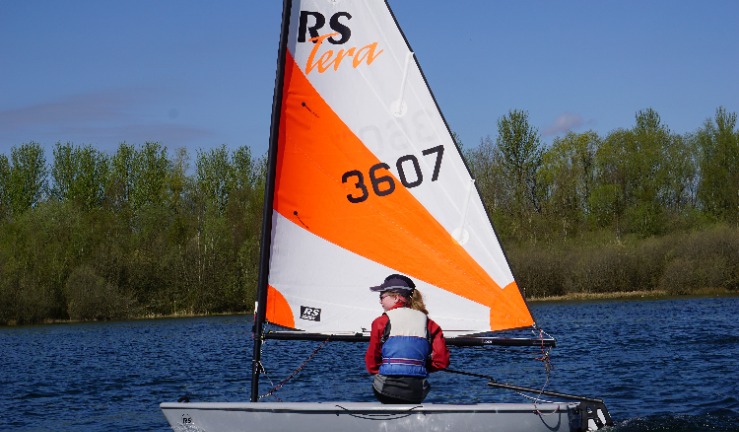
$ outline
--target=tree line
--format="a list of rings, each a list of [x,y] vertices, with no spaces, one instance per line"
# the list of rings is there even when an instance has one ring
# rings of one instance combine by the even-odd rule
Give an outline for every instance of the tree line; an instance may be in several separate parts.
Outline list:
[[[189,154],[183,149],[176,151],[172,157],[160,143],[147,143],[139,147],[123,143],[111,157],[91,147],[57,143],[53,152],[53,161],[48,167],[41,147],[34,142],[12,148],[10,158],[0,154],[0,322],[32,323],[50,319],[93,320],[172,314],[200,314],[241,311],[251,308],[255,294],[265,173],[264,160],[253,156],[247,146],[229,152],[224,146],[207,152],[198,152],[191,170]]]
[[[526,111],[513,110],[499,120],[497,138],[483,138],[477,147],[463,152],[497,230],[508,250],[511,263],[520,285],[532,296],[549,296],[576,292],[599,293],[640,290],[659,290],[680,295],[707,289],[736,292],[739,288],[739,136],[736,115],[721,107],[696,132],[681,135],[672,133],[654,109],[638,111],[633,127],[614,130],[603,137],[592,131],[568,134],[545,147],[536,129],[529,124]]]
[[[255,296],[266,165],[265,156],[255,157],[247,147],[198,151],[193,160],[184,148],[171,152],[160,143],[149,142],[139,146],[122,143],[111,156],[92,147],[57,142],[50,164],[39,143],[25,143],[0,157],[0,323],[34,323],[49,320],[92,320],[180,314],[209,314],[252,310]],[[637,112],[635,125],[600,136],[596,132],[570,133],[546,146],[525,111],[513,110],[498,120],[496,138],[484,137],[476,147],[467,148],[458,142],[520,283],[528,296],[546,296],[577,292],[606,292],[662,289],[679,295],[707,288],[739,291],[739,136],[735,115],[721,108],[694,133],[679,135],[670,132],[653,109]]]

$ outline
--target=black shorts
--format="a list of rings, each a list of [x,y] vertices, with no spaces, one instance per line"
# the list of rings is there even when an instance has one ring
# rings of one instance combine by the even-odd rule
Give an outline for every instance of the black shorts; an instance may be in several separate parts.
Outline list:
[[[422,403],[430,389],[430,385],[425,377],[401,376],[388,376],[376,374],[373,383],[373,390],[378,400],[383,403],[392,404]]]

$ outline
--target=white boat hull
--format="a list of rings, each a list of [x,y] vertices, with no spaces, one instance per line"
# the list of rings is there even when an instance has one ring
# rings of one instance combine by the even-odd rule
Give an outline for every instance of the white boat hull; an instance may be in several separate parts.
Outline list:
[[[390,431],[460,431],[467,432],[482,431],[529,432],[576,431],[597,430],[596,415],[604,423],[606,415],[579,402],[566,402],[535,404],[492,403],[461,405],[433,404],[409,405],[386,405],[369,402],[284,403],[280,402],[256,403],[242,402],[238,403],[162,403],[160,407],[175,432],[281,432],[293,430],[304,432],[348,431],[353,432]]]

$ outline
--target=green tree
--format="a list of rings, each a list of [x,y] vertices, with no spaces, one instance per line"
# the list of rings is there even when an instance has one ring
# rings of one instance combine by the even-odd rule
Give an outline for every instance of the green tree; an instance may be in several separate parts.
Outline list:
[[[230,194],[234,188],[236,183],[234,168],[231,163],[228,152],[224,144],[219,147],[208,152],[199,152],[196,161],[196,183],[197,195],[202,207],[203,211],[218,214],[223,214],[227,206]]]
[[[110,175],[106,185],[106,190],[105,194],[108,202],[108,206],[116,213],[128,213],[132,207],[133,203],[133,190],[135,186],[134,177],[134,160],[136,152],[135,146],[124,143],[120,144],[116,152],[111,159],[110,166]]]
[[[251,306],[251,299],[255,296],[258,274],[259,248],[261,236],[262,217],[264,200],[264,181],[266,177],[266,161],[262,159],[255,159],[249,148],[244,146],[237,149],[232,156],[232,162],[234,169],[235,184],[226,213],[234,240],[233,251],[234,276],[230,285],[231,289],[226,293],[226,297],[230,299],[230,303],[240,305],[243,310]]]
[[[580,230],[587,216],[590,212],[589,204],[595,175],[595,153],[600,146],[601,140],[597,133],[591,131],[580,134],[571,132],[562,138],[556,138],[549,149],[543,153],[542,166],[539,172],[539,181],[542,187],[544,201],[543,206],[545,211],[565,236],[573,234]]]
[[[165,188],[169,167],[169,161],[167,157],[167,148],[156,142],[146,142],[140,150],[136,151],[133,161],[133,189],[132,187],[133,209],[138,210],[147,205],[159,205],[164,201],[165,193]]]
[[[671,171],[670,148],[679,148],[682,142],[680,138],[670,133],[668,128],[662,124],[658,113],[651,108],[637,113],[635,126],[629,130],[620,129],[609,134],[596,154],[597,184],[591,196],[591,208],[594,212],[593,216],[601,224],[613,224],[617,234],[632,232],[644,236],[662,233],[665,228],[667,219],[665,200],[672,195],[669,190],[670,182],[669,176]]]
[[[54,160],[51,171],[53,182],[52,195],[58,199],[74,202],[88,209],[100,207],[105,199],[105,182],[109,172],[108,158],[103,154],[89,145],[82,147],[73,146],[70,142],[65,144],[57,143],[54,150]]]
[[[668,128],[661,123],[661,118],[655,110],[649,108],[636,114],[636,125],[633,132],[635,146],[629,162],[630,178],[628,183],[630,187],[629,204],[627,211],[629,230],[644,235],[649,235],[662,233],[665,227],[665,208],[661,199],[667,182],[669,173],[666,156],[666,151],[671,145],[672,137]]]
[[[11,161],[9,177],[6,187],[8,199],[12,214],[18,215],[38,204],[46,192],[47,182],[46,177],[47,173],[46,162],[43,150],[39,144],[31,142],[11,149]]]
[[[81,232],[75,228],[80,226],[79,222],[80,213],[57,201],[44,201],[14,217],[11,222],[3,226],[2,238],[1,242],[3,249],[10,247],[11,252],[4,261],[2,283],[5,293],[11,296],[2,298],[2,303],[10,302],[14,307],[6,313],[6,319],[24,323],[35,323],[47,319],[63,319],[67,318],[62,286],[66,278],[66,272],[68,265],[75,262],[81,254],[88,252],[84,240],[78,237]]]
[[[65,296],[67,300],[67,312],[71,320],[104,320],[126,318],[127,308],[127,300],[122,298],[115,286],[98,274],[92,265],[81,265],[72,271],[64,287]]]
[[[10,215],[10,196],[9,192],[10,184],[10,164],[8,158],[4,154],[0,154],[0,222]]]
[[[471,175],[474,180],[482,200],[488,207],[491,212],[496,204],[496,191],[499,190],[494,172],[495,164],[495,146],[491,136],[481,139],[479,146],[475,148],[465,150],[464,156]]]
[[[498,136],[496,140],[496,148],[506,188],[512,193],[511,200],[513,213],[522,216],[540,212],[539,191],[537,180],[537,172],[542,162],[543,149],[537,129],[529,124],[527,111],[511,110],[508,114],[498,120]]]
[[[698,187],[698,196],[705,210],[716,218],[739,226],[739,131],[737,131],[737,113],[728,113],[724,107],[719,107],[716,112],[714,122],[707,120],[697,135],[697,139],[700,150],[700,179]]]
[[[195,234],[194,243],[189,249],[188,258],[190,262],[188,266],[192,282],[189,298],[195,310],[202,311],[222,311],[225,304],[231,302],[238,296],[234,293],[243,292],[244,287],[239,285],[235,270],[237,266],[237,253],[240,241],[244,235],[231,229],[233,221],[243,218],[244,212],[239,205],[239,186],[247,196],[251,185],[251,156],[249,152],[238,151],[231,156],[224,145],[206,152],[199,152],[196,159],[195,200],[196,204],[197,230]],[[240,219],[238,226],[243,223]]]
[[[182,245],[186,242],[188,234],[194,225],[191,223],[193,186],[192,179],[188,177],[187,172],[189,168],[189,156],[185,148],[181,148],[176,151],[174,160],[170,163],[170,168],[167,175],[165,185],[165,204],[169,212],[173,217],[172,224],[168,227],[170,235],[170,241],[178,245]]]
[[[696,187],[698,179],[698,159],[695,141],[692,137],[673,135],[667,143],[667,148],[662,152],[665,164],[665,179],[660,197],[662,203],[670,218],[669,223],[678,224],[673,227],[688,225],[695,214],[697,207],[697,196]]]

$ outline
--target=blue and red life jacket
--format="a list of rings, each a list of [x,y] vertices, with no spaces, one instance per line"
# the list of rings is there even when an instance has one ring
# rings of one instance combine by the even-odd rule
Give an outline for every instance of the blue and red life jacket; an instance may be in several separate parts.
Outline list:
[[[380,374],[388,376],[411,376],[426,377],[428,373],[426,366],[426,362],[431,352],[431,345],[429,341],[427,325],[428,319],[424,313],[407,307],[403,307],[389,310],[385,313],[389,319],[385,329],[382,348],[382,363],[379,369]]]

